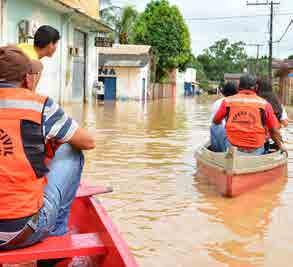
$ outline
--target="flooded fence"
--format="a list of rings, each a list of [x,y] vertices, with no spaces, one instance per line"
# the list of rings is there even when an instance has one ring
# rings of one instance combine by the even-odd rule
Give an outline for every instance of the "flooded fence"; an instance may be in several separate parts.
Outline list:
[[[292,78],[280,79],[278,86],[278,94],[283,105],[292,105],[293,103],[293,76]]]
[[[176,83],[152,83],[150,86],[148,97],[148,98],[153,100],[165,98],[171,98],[176,97]]]

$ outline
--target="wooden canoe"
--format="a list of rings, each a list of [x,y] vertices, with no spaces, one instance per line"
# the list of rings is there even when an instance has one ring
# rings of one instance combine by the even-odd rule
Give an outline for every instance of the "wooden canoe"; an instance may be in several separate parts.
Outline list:
[[[112,222],[110,218],[100,202],[91,195],[109,192],[109,188],[82,186],[79,190],[77,197],[74,201],[71,211],[69,223],[69,233],[60,237],[50,237],[35,245],[27,248],[5,252],[0,252],[0,266],[36,266],[36,260],[59,259],[64,259],[53,265],[55,267],[136,267],[138,266],[126,243]]]
[[[227,197],[234,197],[277,179],[281,177],[287,176],[287,157],[283,152],[283,154],[278,151],[269,154],[258,156],[253,156],[239,155],[234,147],[225,153],[217,153],[208,149],[209,143],[203,146],[196,152],[195,156],[197,160],[197,173],[202,176],[208,179],[211,184],[213,184],[218,192]]]

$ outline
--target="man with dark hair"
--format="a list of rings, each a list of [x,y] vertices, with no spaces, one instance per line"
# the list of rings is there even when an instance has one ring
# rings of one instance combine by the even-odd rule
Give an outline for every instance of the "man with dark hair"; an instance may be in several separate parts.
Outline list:
[[[89,150],[95,147],[94,138],[84,129],[79,127],[77,123],[68,116],[51,98],[38,95],[32,91],[35,86],[35,74],[40,72],[41,68],[39,62],[30,60],[19,48],[12,46],[0,47],[0,144],[1,142],[0,161],[1,166],[0,173],[0,206],[5,208],[0,209],[0,249],[12,249],[29,246],[51,235],[57,236],[66,234],[70,208],[80,182],[84,161],[82,150]],[[48,164],[46,144],[52,140],[58,142],[60,145],[53,158]]]
[[[210,130],[210,137],[211,147],[212,151],[217,152],[225,151],[228,145],[228,142],[226,134],[225,125],[225,120],[223,120],[221,124],[216,124],[212,123]],[[227,82],[221,91],[224,97],[217,100],[212,106],[212,120],[220,107],[223,101],[226,97],[231,96],[237,94],[238,90],[236,84],[232,82]],[[223,138],[218,138],[218,136],[220,136]]]
[[[22,43],[17,45],[17,47],[21,49],[30,59],[35,60],[39,60],[45,57],[52,57],[54,54],[57,48],[58,42],[61,38],[59,33],[56,29],[52,27],[47,25],[42,25],[36,32],[34,38],[34,45],[33,45],[26,43]],[[36,87],[41,77],[42,71],[37,75],[35,75],[37,80],[35,87]],[[40,64],[42,64],[41,62],[40,60]]]
[[[216,124],[220,124],[226,117],[226,132],[229,143],[228,145],[232,145],[238,148],[238,150],[241,154],[248,155],[260,155],[264,153],[264,145],[266,138],[266,128],[270,133],[272,138],[278,146],[281,151],[286,152],[287,151],[283,144],[278,127],[278,122],[271,105],[264,99],[256,95],[257,85],[256,77],[246,74],[240,78],[239,93],[233,96],[230,96],[224,99],[219,109],[215,115],[213,121]],[[223,139],[223,136],[218,136],[217,138]]]
[[[18,45],[19,48],[22,49],[25,54],[32,59],[41,59],[44,57],[52,57],[54,54],[57,48],[58,43],[60,39],[61,38],[59,33],[56,29],[52,27],[47,25],[42,25],[36,32],[34,38],[34,45],[32,45],[24,43]]]

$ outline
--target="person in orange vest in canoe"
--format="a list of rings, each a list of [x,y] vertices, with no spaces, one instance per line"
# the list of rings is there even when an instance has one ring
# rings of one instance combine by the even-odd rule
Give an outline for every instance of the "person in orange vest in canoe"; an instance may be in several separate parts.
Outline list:
[[[0,47],[0,167],[0,207],[0,249],[14,249],[29,246],[49,236],[64,235],[67,231],[67,225],[71,204],[76,194],[79,185],[84,162],[82,151],[92,149],[96,146],[93,137],[66,114],[51,98],[39,95],[31,91],[35,87],[36,77],[40,71],[40,63],[30,59],[18,48],[14,46]],[[49,165],[45,164],[46,152],[45,144],[51,140],[55,140],[62,144],[57,151]]]
[[[272,138],[282,152],[288,152],[283,144],[278,127],[278,122],[271,105],[264,99],[256,95],[257,87],[257,81],[255,77],[247,74],[240,78],[239,93],[233,96],[227,97],[222,103],[218,111],[215,115],[213,121],[216,124],[220,124],[226,117],[226,132],[228,140],[225,149],[232,145],[238,148],[238,150],[241,154],[248,155],[261,155],[265,153],[264,146],[266,139],[266,128],[269,131]],[[218,136],[219,139],[223,138],[222,136]]]

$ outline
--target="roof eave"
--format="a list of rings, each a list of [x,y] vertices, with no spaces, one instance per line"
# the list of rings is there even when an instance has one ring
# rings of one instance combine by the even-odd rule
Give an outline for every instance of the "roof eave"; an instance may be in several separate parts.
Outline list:
[[[81,26],[87,25],[86,26],[91,29],[90,30],[90,31],[97,32],[105,32],[105,33],[114,31],[113,30],[113,29],[104,23],[97,19],[92,17],[78,9],[78,8],[73,7],[65,3],[60,0],[49,0],[45,1],[45,3],[41,0],[36,0],[42,4],[54,9],[61,13],[66,14],[70,14],[74,20],[74,15],[76,15],[77,20],[79,19],[84,22],[88,22]]]

